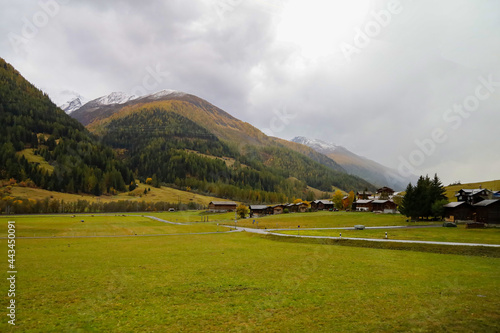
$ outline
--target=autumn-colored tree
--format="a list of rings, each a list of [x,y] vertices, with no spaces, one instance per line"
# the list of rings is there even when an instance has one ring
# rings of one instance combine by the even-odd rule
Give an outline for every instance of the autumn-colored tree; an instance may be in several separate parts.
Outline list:
[[[245,216],[249,214],[249,209],[246,205],[242,204],[240,204],[237,208],[237,213],[240,218],[245,218]]]
[[[336,190],[333,196],[332,200],[334,204],[335,208],[339,209],[339,210],[343,208],[343,199],[344,195],[341,190]]]
[[[150,177],[146,179],[146,184],[151,185],[153,181],[154,180]]]
[[[354,202],[355,194],[353,191],[350,191],[347,197],[343,201],[343,206],[344,210],[351,209],[353,202]]]

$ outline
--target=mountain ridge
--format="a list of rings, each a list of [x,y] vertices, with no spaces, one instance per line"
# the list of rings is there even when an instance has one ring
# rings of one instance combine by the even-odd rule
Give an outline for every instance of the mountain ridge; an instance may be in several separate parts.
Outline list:
[[[277,138],[269,137],[250,124],[239,120],[227,112],[199,97],[190,94],[168,90],[151,94],[117,105],[104,105],[94,108],[82,108],[71,115],[84,124],[90,131],[102,138],[117,149],[124,149],[120,144],[120,140],[132,143],[129,134],[122,132],[117,124],[136,131],[139,123],[143,130],[166,135],[173,140],[177,140],[182,147],[197,142],[198,148],[207,149],[209,142],[201,143],[199,135],[193,138],[194,142],[185,142],[190,134],[185,131],[169,129],[165,133],[166,116],[186,124],[188,120],[200,126],[220,140],[216,146],[225,151],[242,164],[253,164],[261,173],[266,168],[270,168],[285,178],[294,177],[303,181],[312,187],[319,188],[323,191],[330,191],[332,186],[343,188],[351,188],[362,189],[366,187],[373,189],[373,185],[357,177],[348,175],[343,167],[328,157],[308,147]],[[150,151],[151,147],[141,133],[137,132],[142,138],[144,149]],[[161,151],[170,147],[161,137],[157,137],[158,142],[162,142]],[[148,119],[141,116],[145,112],[150,114],[153,118]],[[176,114],[182,118],[174,117],[167,114]],[[135,163],[139,168],[144,164]],[[170,175],[162,174],[163,179]],[[187,127],[194,128],[191,124]],[[149,168],[149,172],[155,171]]]
[[[345,147],[320,140],[297,136],[290,141],[294,142],[304,144],[329,157],[340,165],[351,174],[356,175],[366,180],[379,187],[388,186],[397,191],[403,191],[409,182],[416,182],[417,176],[408,178],[402,177],[395,177],[392,175],[398,175],[398,171],[390,168],[367,158],[356,154],[350,151]]]

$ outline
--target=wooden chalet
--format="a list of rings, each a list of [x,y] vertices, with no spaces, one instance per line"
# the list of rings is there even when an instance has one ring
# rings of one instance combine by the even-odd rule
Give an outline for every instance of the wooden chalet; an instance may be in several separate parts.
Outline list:
[[[358,200],[367,200],[374,195],[373,194],[373,193],[369,191],[364,191],[362,192],[357,192],[356,195]]]
[[[295,213],[303,213],[307,212],[307,208],[309,208],[309,206],[307,203],[303,202],[301,202],[294,204],[290,204],[290,206],[289,211]]]
[[[281,214],[283,213],[285,208],[286,208],[286,205],[280,204],[272,206],[273,214]]]
[[[472,205],[484,200],[491,199],[493,196],[493,192],[487,189],[484,189],[480,188],[478,189],[462,189],[458,191],[455,195],[455,198],[456,196],[458,202],[466,202]]]
[[[237,204],[236,202],[230,201],[213,201],[209,203],[208,207],[208,211],[213,212],[232,212],[236,210]]]
[[[474,220],[474,216],[475,208],[471,205],[464,201],[458,202],[452,202],[444,205],[445,213],[445,218],[454,222],[459,220],[466,221],[470,221]]]
[[[388,187],[383,187],[377,190],[377,194],[379,198],[382,197],[388,198],[392,196],[395,192],[394,190]]]
[[[371,202],[373,212],[394,213],[396,213],[397,209],[397,205],[391,200],[375,200]]]
[[[273,213],[273,208],[266,205],[250,205],[249,207],[250,213],[250,217],[259,217],[267,215],[272,215]]]
[[[360,199],[362,200],[358,200],[353,204],[355,211],[366,211],[364,212],[372,211],[372,204],[373,200],[368,200]]]
[[[328,200],[316,200],[312,202],[311,203],[311,210],[315,211],[324,210],[333,210],[334,204],[332,201]]]
[[[493,224],[500,224],[500,199],[495,199],[491,200],[484,200],[477,203],[473,205],[476,212],[475,221],[484,223]]]

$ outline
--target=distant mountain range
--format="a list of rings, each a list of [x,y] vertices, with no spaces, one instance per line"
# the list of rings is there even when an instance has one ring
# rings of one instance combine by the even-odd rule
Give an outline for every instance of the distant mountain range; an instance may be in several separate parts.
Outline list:
[[[308,146],[321,153],[329,157],[344,168],[349,173],[358,176],[379,187],[388,186],[397,191],[403,191],[410,182],[415,183],[418,177],[411,178],[393,177],[390,175],[398,175],[397,170],[389,168],[374,161],[358,155],[339,145],[334,144],[315,139],[311,139],[299,136],[292,139],[291,141]]]
[[[105,142],[121,153],[128,166],[144,177],[155,175],[161,182],[174,183],[182,187],[208,189],[211,183],[227,182],[239,189],[247,187],[266,192],[267,198],[276,192],[289,198],[298,197],[306,198],[308,186],[327,193],[336,187],[346,190],[376,189],[374,185],[354,175],[349,175],[344,168],[330,158],[306,146],[280,139],[267,136],[255,127],[239,120],[205,100],[193,95],[173,90],[163,90],[146,96],[131,98],[127,95],[114,93],[89,102],[70,114]],[[220,196],[235,197],[226,193],[214,193]],[[209,171],[210,167],[218,171]],[[225,165],[218,165],[225,160]]]
[[[374,161],[358,155],[341,146],[319,140],[302,137],[296,137],[289,142],[278,138],[267,137],[261,132],[249,125],[244,128],[234,129],[242,126],[241,122],[218,108],[224,120],[221,126],[213,126],[209,129],[215,132],[218,137],[224,140],[234,140],[255,145],[277,145],[286,147],[307,156],[317,162],[339,171],[343,171],[364,179],[377,187],[389,186],[396,190],[404,190],[410,181],[415,182],[416,178],[398,178],[387,176],[393,174],[397,174],[396,170],[391,169]],[[203,100],[183,92],[172,90],[163,90],[149,95],[139,97],[115,92],[109,95],[100,97],[89,102],[74,111],[71,116],[78,120],[86,126],[98,122],[118,113],[126,106],[148,103],[163,100],[183,100],[201,107],[217,108]],[[227,119],[231,119],[233,123],[227,123]],[[249,131],[252,135],[243,135]],[[204,122],[199,117],[196,121]]]

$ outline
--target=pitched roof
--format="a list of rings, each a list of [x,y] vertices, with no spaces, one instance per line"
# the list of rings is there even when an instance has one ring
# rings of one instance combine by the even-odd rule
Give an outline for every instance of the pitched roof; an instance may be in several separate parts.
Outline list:
[[[211,202],[210,203],[210,204],[219,205],[237,205],[237,203],[232,201],[213,201]]]
[[[484,191],[490,192],[486,189],[462,189],[457,192],[462,192],[467,195],[470,196],[472,196],[480,193]],[[458,193],[454,195],[457,197],[461,195],[462,194]]]
[[[359,204],[367,204],[372,202],[372,200],[358,200],[354,203]]]
[[[313,202],[319,203],[326,204],[333,204],[333,202],[329,200],[317,200]]]
[[[266,209],[269,207],[266,205],[250,205],[250,209],[255,210],[259,210]]]
[[[463,204],[468,204],[464,201],[459,201],[461,202],[451,202],[443,206],[443,207],[448,208],[452,208],[457,207]]]
[[[472,206],[479,207],[484,207],[488,206],[497,202],[500,202],[500,199],[495,199],[491,200],[484,200],[477,203]]]
[[[379,189],[378,188],[377,193],[384,192],[390,192],[394,193],[395,191],[391,188],[387,187],[383,187]]]
[[[371,203],[376,204],[383,204],[389,201],[390,200],[375,200]]]

